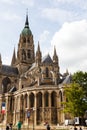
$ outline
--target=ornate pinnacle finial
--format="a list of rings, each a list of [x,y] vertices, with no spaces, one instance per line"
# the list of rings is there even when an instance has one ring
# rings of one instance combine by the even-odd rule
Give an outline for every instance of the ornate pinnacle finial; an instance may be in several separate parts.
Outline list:
[[[1,56],[1,52],[0,54],[0,67],[2,63]]]
[[[54,55],[58,55],[56,53],[56,49],[54,45]]]
[[[26,18],[25,27],[29,27],[28,16],[28,8],[26,11]]]
[[[16,60],[15,48],[14,46],[14,48],[13,55],[11,63],[12,66],[15,64]]]
[[[40,51],[40,47],[39,42],[38,40],[38,51]]]

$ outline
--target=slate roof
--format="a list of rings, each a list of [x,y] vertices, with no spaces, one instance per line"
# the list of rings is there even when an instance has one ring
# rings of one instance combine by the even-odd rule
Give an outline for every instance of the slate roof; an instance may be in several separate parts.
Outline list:
[[[2,65],[0,72],[1,74],[12,75],[18,75],[19,73],[18,74],[18,69],[15,67],[10,66],[6,65]]]
[[[67,75],[63,81],[62,83],[65,84],[69,84],[71,81],[71,75]]]
[[[43,56],[42,63],[53,63],[53,62],[49,54],[47,55],[44,57]]]

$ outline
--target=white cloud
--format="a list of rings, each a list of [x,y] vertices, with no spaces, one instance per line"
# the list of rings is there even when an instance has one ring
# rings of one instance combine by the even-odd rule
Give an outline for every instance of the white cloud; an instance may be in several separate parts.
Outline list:
[[[49,35],[49,31],[45,30],[44,30],[42,34],[40,35],[39,40],[41,44],[45,42],[46,42],[47,38],[48,40]]]
[[[12,0],[0,0],[0,2],[8,4],[14,4],[14,1]]]
[[[87,1],[85,0],[54,0],[54,3],[59,4],[59,3],[67,5],[65,4],[72,4],[72,6],[76,6],[81,8],[82,9],[87,9]]]
[[[22,4],[26,5],[31,7],[34,6],[34,0],[22,0]]]
[[[2,64],[5,63],[3,64],[10,65],[11,63],[11,58],[10,60],[11,56],[10,58],[6,56],[3,56],[2,60]]]
[[[14,20],[16,21],[14,22],[19,21],[21,20],[21,16],[20,18],[17,14],[10,13],[12,12],[6,11],[8,12],[4,12],[2,13],[1,11],[0,16],[1,18],[8,21],[14,21]]]
[[[77,16],[77,14],[72,11],[68,11],[63,9],[55,8],[46,8],[42,10],[42,15],[41,13],[42,17],[43,17],[53,21],[57,21],[61,23],[62,22],[63,23],[65,21],[71,21],[71,20],[76,18]]]
[[[67,68],[69,68],[69,71],[72,72],[80,70],[85,71],[87,71],[87,66],[86,68],[87,64],[86,65],[87,61],[87,21],[85,20],[81,20],[83,21],[79,21],[68,23],[68,22],[63,24],[62,28],[57,32],[54,35],[51,42],[52,46],[56,46],[60,61],[60,68],[63,70]]]

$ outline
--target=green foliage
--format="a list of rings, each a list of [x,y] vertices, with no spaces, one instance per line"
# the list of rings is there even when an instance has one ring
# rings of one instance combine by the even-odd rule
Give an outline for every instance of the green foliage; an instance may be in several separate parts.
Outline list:
[[[66,85],[65,90],[66,102],[64,102],[64,112],[68,113],[72,113],[70,114],[75,117],[76,116],[83,117],[84,114],[87,109],[87,103],[85,99],[84,101],[84,92],[82,88],[81,86],[80,88],[80,85],[76,83],[71,83],[73,84]]]
[[[80,86],[81,87],[82,87],[86,94],[87,96],[87,72],[84,72],[80,71],[75,73],[72,75],[72,82],[78,83]]]

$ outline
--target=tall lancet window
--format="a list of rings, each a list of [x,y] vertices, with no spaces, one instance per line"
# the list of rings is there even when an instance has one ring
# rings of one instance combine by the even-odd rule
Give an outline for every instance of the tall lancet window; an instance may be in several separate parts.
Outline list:
[[[31,58],[31,51],[29,50],[28,49],[27,54],[28,58]]]
[[[49,77],[49,70],[46,66],[46,77]]]

